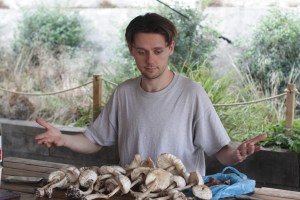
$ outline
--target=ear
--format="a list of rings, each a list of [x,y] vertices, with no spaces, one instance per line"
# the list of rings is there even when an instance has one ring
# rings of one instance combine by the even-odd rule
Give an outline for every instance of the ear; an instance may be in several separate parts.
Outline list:
[[[172,41],[169,47],[170,53],[169,51],[169,55],[172,55],[174,53],[175,45],[175,41]]]
[[[133,48],[131,44],[127,44],[130,55],[132,55],[132,50]]]

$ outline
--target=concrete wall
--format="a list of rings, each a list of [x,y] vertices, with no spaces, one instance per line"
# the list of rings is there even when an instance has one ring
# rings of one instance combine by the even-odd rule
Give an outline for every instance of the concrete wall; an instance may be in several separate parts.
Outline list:
[[[6,157],[15,156],[15,157],[36,159],[37,160],[50,161],[75,165],[79,167],[84,166],[90,166],[95,165],[99,166],[107,164],[118,164],[118,152],[116,146],[108,147],[104,147],[100,152],[93,154],[82,154],[76,153],[68,149],[61,147],[52,147],[49,149],[41,145],[35,144],[34,135],[44,132],[44,129],[40,127],[37,123],[29,121],[0,119],[0,123],[2,128],[3,148],[3,156]],[[258,152],[250,157],[245,161],[235,166],[239,170],[244,173],[250,178],[256,180],[257,184],[257,187],[270,187],[282,189],[286,189],[300,191],[300,170],[299,166],[300,162],[300,158],[299,154],[284,151],[280,152],[276,152],[267,150]],[[225,166],[221,165],[214,157],[206,157],[207,174],[213,174],[221,171]],[[64,134],[77,134],[85,130],[80,128],[57,126]]]
[[[62,147],[54,147],[48,148],[43,145],[36,144],[34,139],[35,135],[39,134],[44,132],[44,129],[35,122],[18,120],[11,120],[0,118],[0,122],[2,130],[3,157],[8,157],[13,156],[23,158],[28,158],[46,161],[52,161],[54,162],[72,164],[78,166],[87,166],[109,164],[118,164],[118,155],[117,148],[113,146],[111,147],[104,147],[100,152],[93,154],[84,154],[76,153],[66,148]],[[63,133],[71,135],[81,133],[85,130],[82,128],[55,126],[60,129]]]

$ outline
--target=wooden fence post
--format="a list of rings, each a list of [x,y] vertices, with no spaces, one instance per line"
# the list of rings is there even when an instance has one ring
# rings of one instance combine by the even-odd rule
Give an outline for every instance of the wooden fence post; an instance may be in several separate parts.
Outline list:
[[[96,119],[99,114],[101,109],[102,95],[102,75],[98,74],[94,74],[93,77],[93,122]]]
[[[294,84],[288,84],[287,88],[288,92],[287,90],[286,107],[286,128],[291,129],[293,126],[294,118],[294,114],[295,106],[296,98],[295,100],[296,93],[295,88],[296,90],[296,85]]]

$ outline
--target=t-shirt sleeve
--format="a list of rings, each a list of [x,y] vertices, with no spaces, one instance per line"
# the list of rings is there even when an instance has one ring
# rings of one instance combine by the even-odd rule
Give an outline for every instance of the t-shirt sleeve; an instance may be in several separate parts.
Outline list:
[[[207,95],[204,90],[203,90],[199,97],[197,109],[197,119],[195,120],[194,131],[194,145],[195,145],[203,149],[204,152],[209,156],[210,156],[216,153],[224,146],[230,143],[230,139],[219,117]]]
[[[102,111],[93,123],[88,127],[84,133],[85,136],[91,141],[102,146],[111,146],[117,143],[117,101],[115,93],[114,93],[103,109]]]

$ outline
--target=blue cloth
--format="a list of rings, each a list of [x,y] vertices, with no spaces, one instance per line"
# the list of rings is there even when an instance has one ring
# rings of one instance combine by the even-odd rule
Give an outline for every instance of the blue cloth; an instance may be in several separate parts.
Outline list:
[[[204,181],[205,184],[209,182],[210,177],[211,177],[216,180],[225,181],[229,181],[230,184],[226,185],[227,184],[209,186],[212,192],[213,196],[214,197],[210,200],[217,200],[221,198],[229,197],[233,197],[237,196],[254,192],[256,181],[254,180],[248,179],[246,175],[240,172],[236,169],[232,167],[227,167],[223,169],[221,173],[217,173],[212,175],[205,176],[203,177]],[[192,194],[192,190],[191,188],[184,191],[184,193],[188,196],[193,196]],[[234,173],[224,173],[228,170],[230,170]]]

